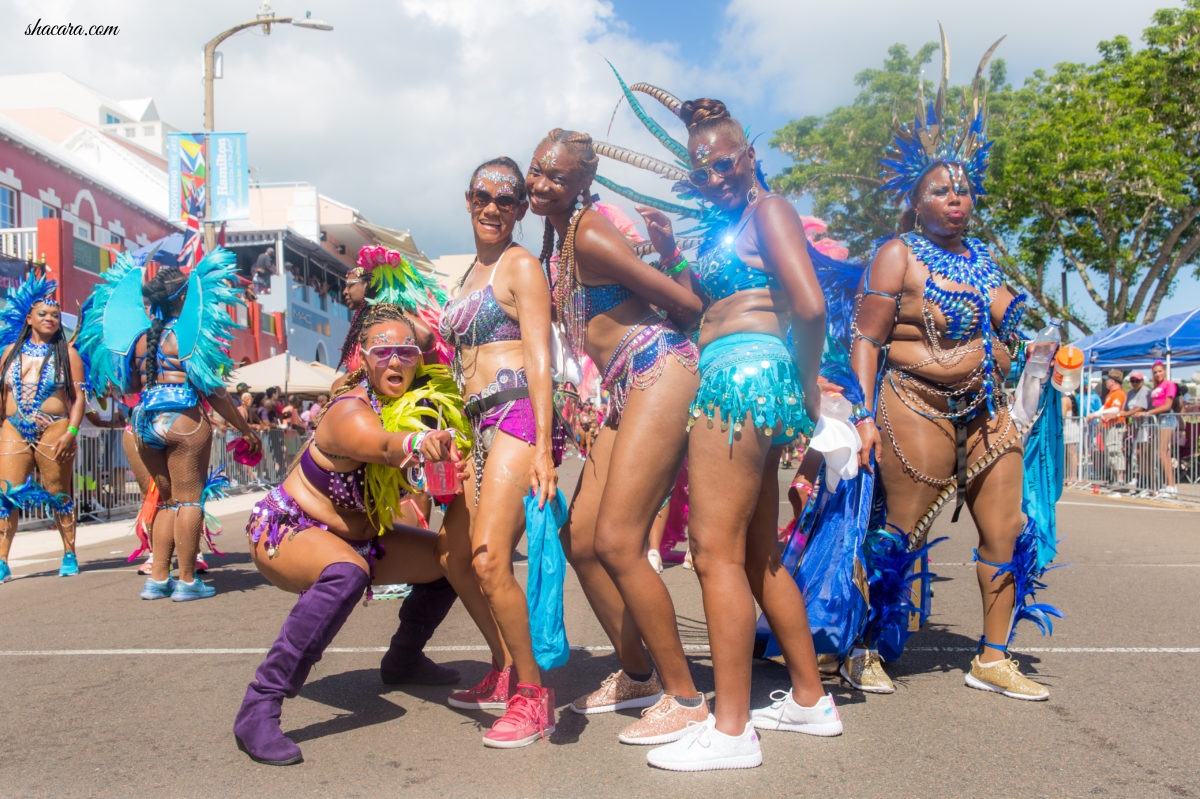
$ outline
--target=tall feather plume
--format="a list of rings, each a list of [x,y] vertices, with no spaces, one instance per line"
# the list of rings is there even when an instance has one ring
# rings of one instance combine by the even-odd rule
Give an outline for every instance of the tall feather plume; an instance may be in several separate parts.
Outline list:
[[[682,106],[682,102],[672,94],[660,88],[648,83],[640,82],[629,87],[631,91],[644,93],[652,97],[657,100],[674,115],[678,117]]]
[[[677,166],[629,149],[604,142],[593,142],[593,148],[600,155],[638,168],[653,172],[658,175],[675,181],[686,180],[689,172]]]
[[[640,204],[652,207],[665,212],[679,215],[688,218],[699,219],[704,215],[700,210],[665,201],[616,183],[600,175],[595,175],[595,181],[607,188]]]
[[[624,81],[612,63],[606,60],[618,81],[625,99],[643,124],[654,136],[684,164],[689,163],[689,158],[686,147],[667,133],[656,121],[647,114]]]

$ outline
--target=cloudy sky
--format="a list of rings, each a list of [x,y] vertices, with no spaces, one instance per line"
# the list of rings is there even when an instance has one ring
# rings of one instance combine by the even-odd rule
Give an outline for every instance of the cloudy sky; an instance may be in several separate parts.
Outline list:
[[[472,245],[461,196],[472,167],[491,156],[508,153],[523,165],[548,128],[571,127],[604,138],[619,91],[604,59],[611,60],[629,82],[648,80],[682,97],[719,96],[751,130],[770,133],[793,117],[824,112],[854,98],[853,74],[881,63],[890,44],[903,41],[912,50],[936,38],[939,19],[950,37],[954,81],[966,82],[987,45],[1007,33],[1000,51],[1013,82],[1062,61],[1095,61],[1097,42],[1122,33],[1137,42],[1156,8],[1171,5],[1171,0],[1005,0],[1001,2],[841,0],[813,3],[800,0],[389,0],[350,3],[327,0],[273,0],[275,14],[320,18],[336,27],[331,33],[277,26],[267,38],[254,28],[224,42],[224,78],[216,84],[217,129],[248,132],[251,163],[258,181],[306,181],[379,223],[409,230],[429,256],[468,251]],[[189,4],[146,0],[0,0],[0,74],[61,70],[118,99],[153,96],[164,119],[182,129],[200,129],[202,119],[201,53],[205,42],[232,25],[254,18],[259,0],[211,0]],[[25,27],[37,22],[119,25],[116,37],[25,37]],[[623,108],[608,138],[652,152],[656,146]],[[540,246],[540,219],[524,223],[525,242]],[[768,174],[786,163],[778,153],[767,153]]]

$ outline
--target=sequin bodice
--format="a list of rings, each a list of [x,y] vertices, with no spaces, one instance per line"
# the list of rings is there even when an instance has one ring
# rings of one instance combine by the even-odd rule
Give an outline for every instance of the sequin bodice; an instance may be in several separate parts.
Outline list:
[[[572,299],[573,303],[582,304],[582,310],[585,321],[589,321],[600,314],[608,312],[633,296],[633,292],[621,284],[609,284],[594,286],[580,284],[579,289]]]
[[[443,309],[439,329],[440,334],[451,346],[471,348],[492,342],[521,340],[520,324],[507,315],[496,298],[490,283],[483,288],[447,302]]]
[[[693,283],[704,295],[711,304],[742,291],[761,289],[775,290],[780,288],[777,277],[771,272],[749,266],[736,253],[736,243],[741,233],[750,223],[761,204],[753,207],[749,215],[734,229],[728,229],[720,234],[706,239],[691,267]]]

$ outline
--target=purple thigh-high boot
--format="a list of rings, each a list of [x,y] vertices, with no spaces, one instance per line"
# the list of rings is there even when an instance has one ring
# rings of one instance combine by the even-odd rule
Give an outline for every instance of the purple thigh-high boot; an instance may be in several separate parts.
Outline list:
[[[290,765],[303,761],[301,749],[281,732],[280,721],[282,699],[296,697],[314,665],[345,622],[369,583],[368,573],[353,563],[339,562],[327,566],[312,587],[300,594],[279,635],[256,673],[254,682],[250,683],[234,724],[235,737],[239,748],[257,762],[273,765]]]
[[[382,682],[389,685],[402,684],[448,685],[459,681],[459,673],[454,669],[436,664],[423,654],[423,648],[448,613],[457,598],[455,590],[444,577],[431,583],[413,585],[411,592],[403,601],[399,610],[399,628],[392,638],[387,652],[382,659],[380,669]]]

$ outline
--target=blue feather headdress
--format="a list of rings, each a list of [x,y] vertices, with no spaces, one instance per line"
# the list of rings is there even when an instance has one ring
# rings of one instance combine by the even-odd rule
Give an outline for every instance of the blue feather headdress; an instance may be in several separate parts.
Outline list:
[[[986,106],[980,94],[983,70],[1004,37],[996,41],[983,56],[975,74],[969,108],[965,96],[956,120],[947,117],[946,94],[949,72],[949,48],[944,31],[939,24],[942,55],[942,74],[936,100],[926,102],[922,87],[918,84],[917,109],[912,126],[901,124],[886,152],[887,156],[879,161],[882,166],[883,190],[892,193],[897,200],[910,196],[929,169],[938,164],[954,164],[962,168],[975,195],[985,194],[983,183],[988,164],[988,154],[991,144],[986,135]]]
[[[16,342],[28,316],[34,305],[41,303],[57,306],[58,302],[54,296],[57,288],[57,282],[37,275],[31,272],[22,283],[9,291],[6,305],[0,313],[0,347],[6,347]]]

